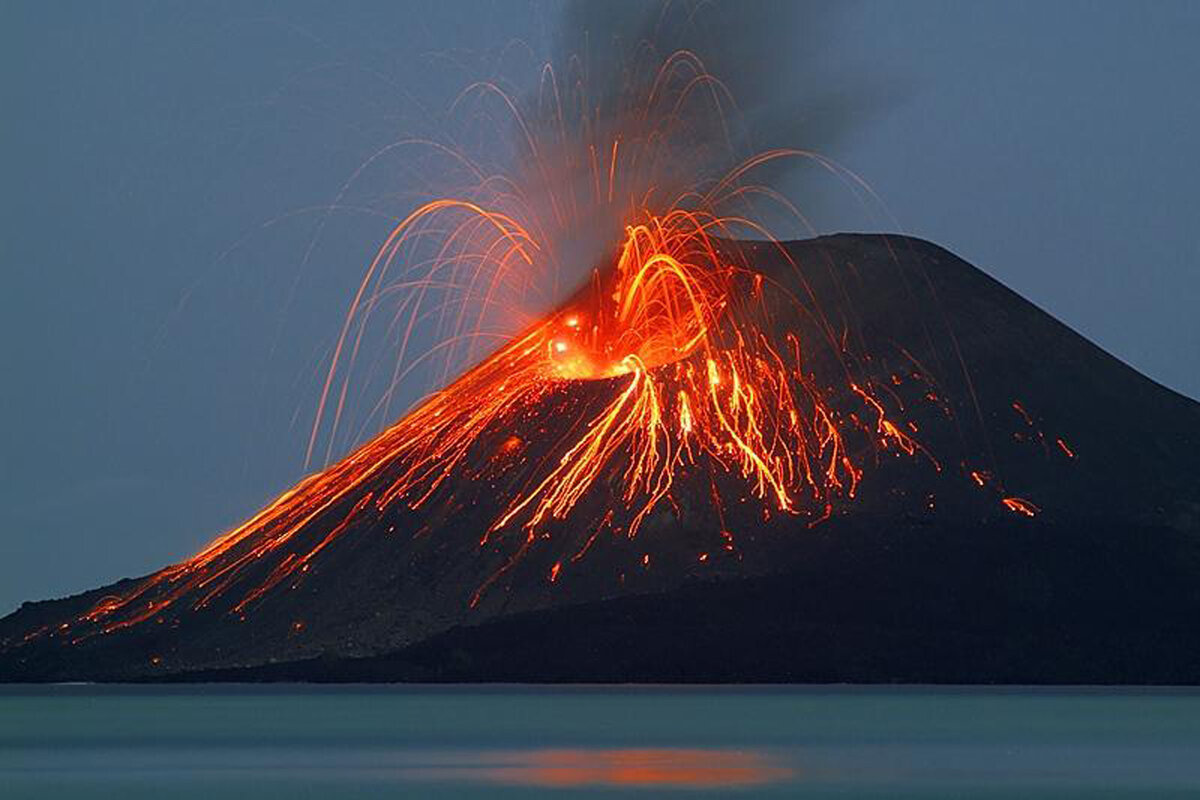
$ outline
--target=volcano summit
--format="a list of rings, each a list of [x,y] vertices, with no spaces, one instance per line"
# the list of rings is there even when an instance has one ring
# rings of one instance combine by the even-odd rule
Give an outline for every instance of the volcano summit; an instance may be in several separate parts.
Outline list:
[[[1192,683],[1200,681],[1200,589],[1200,405],[1141,376],[968,264],[928,242],[897,236],[841,235],[784,244],[739,242],[705,236],[706,221],[688,216],[631,225],[620,253],[572,298],[344,459],[307,479],[193,558],[153,574],[64,599],[28,604],[0,622],[0,677],[6,680],[841,681],[1080,683]],[[489,221],[518,256],[527,242],[501,218]]]

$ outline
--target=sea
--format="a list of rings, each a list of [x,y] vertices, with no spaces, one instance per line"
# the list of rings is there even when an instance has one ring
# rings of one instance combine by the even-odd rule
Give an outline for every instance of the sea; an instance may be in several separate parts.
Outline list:
[[[1200,690],[1185,689],[770,686],[413,686],[205,685],[143,686],[52,685],[0,687],[0,798],[156,798],[512,798],[624,797],[983,798],[1200,798]]]

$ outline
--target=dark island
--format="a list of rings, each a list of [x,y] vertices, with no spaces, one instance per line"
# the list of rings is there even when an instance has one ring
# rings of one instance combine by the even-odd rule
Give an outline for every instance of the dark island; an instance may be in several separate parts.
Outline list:
[[[521,467],[498,477],[470,459],[429,507],[395,509],[368,524],[351,524],[297,577],[271,584],[289,550],[281,548],[238,572],[234,590],[208,600],[203,585],[133,579],[68,598],[26,604],[0,622],[0,681],[276,681],[758,682],[1200,684],[1200,405],[1142,376],[969,264],[928,242],[900,236],[839,235],[787,244],[785,259],[769,244],[740,243],[769,279],[820,301],[823,324],[840,334],[806,357],[815,376],[845,372],[886,390],[909,424],[919,453],[855,451],[863,466],[862,486],[820,515],[760,514],[724,485],[710,487],[734,499],[717,525],[703,484],[680,480],[670,511],[654,512],[635,538],[604,535],[578,564],[535,548],[493,580],[513,551],[479,544],[497,510],[498,481],[522,481]],[[551,438],[612,386],[595,382],[571,387],[522,424],[521,439]],[[295,532],[310,549],[326,539],[362,497],[348,497]],[[111,597],[130,597],[145,605],[126,625],[87,616]],[[805,342],[831,338],[810,319],[786,319]],[[513,432],[498,431],[479,451],[501,446]],[[613,498],[599,490],[585,501],[600,510]],[[261,584],[271,587],[247,605],[239,601]],[[736,535],[726,547],[714,530]]]

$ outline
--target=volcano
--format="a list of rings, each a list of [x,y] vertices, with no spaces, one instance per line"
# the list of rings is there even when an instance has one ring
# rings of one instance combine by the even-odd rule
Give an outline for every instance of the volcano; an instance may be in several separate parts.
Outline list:
[[[602,276],[547,318],[370,442],[295,488],[188,562],[71,597],[27,604],[0,622],[0,678],[7,681],[309,680],[362,681],[1198,683],[1200,669],[1200,405],[1147,379],[972,266],[934,244],[903,236],[845,234],[785,243],[721,241],[722,259],[744,263],[736,289],[771,330],[771,341],[748,351],[746,327],[731,323],[726,300],[695,301],[706,289],[669,258],[659,273],[625,278],[634,286],[667,285],[633,313]],[[556,371],[534,390],[521,389],[526,356]],[[638,336],[602,336],[595,299]]]

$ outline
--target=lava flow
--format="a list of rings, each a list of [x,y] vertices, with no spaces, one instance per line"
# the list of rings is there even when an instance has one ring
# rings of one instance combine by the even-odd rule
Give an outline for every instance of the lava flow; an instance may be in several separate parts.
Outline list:
[[[200,608],[222,595],[244,571],[271,552],[283,552],[294,535],[319,516],[351,496],[358,497],[341,523],[313,548],[285,555],[266,579],[233,606],[239,613],[280,582],[303,572],[354,519],[383,512],[396,502],[419,510],[464,463],[477,441],[528,412],[565,382],[604,381],[613,384],[612,400],[571,440],[560,443],[561,454],[532,487],[511,497],[482,540],[514,527],[524,531],[516,560],[550,521],[568,519],[582,497],[602,481],[619,481],[621,506],[607,515],[607,525],[634,538],[644,518],[668,499],[680,472],[736,473],[760,502],[785,513],[824,514],[835,494],[852,498],[861,472],[851,461],[836,419],[803,369],[800,341],[789,332],[781,349],[754,319],[760,314],[766,288],[761,277],[711,234],[724,223],[720,218],[677,210],[630,225],[610,279],[587,287],[566,307],[539,322],[344,460],[300,483],[253,518],[186,561],[156,574],[127,596],[106,598],[86,616],[110,630],[147,620],[186,595]],[[524,257],[535,244],[509,221],[462,203],[433,203],[412,219],[453,209],[483,216],[516,258]],[[885,418],[882,406],[863,390],[855,388],[878,416],[879,441],[913,452],[914,442]],[[502,447],[508,452],[524,444],[512,439]]]
[[[744,160],[715,178],[679,179],[679,154],[697,152],[695,125],[680,135],[681,119],[723,128],[721,86],[691,53],[679,52],[659,63],[635,103],[614,117],[590,118],[573,127],[561,124],[564,102],[555,89],[557,124],[543,127],[551,141],[535,140],[524,123],[541,203],[531,203],[517,181],[471,167],[476,183],[463,196],[429,201],[396,225],[369,266],[347,314],[320,397],[309,454],[326,415],[336,428],[347,404],[348,370],[363,348],[365,321],[403,290],[406,298],[391,314],[391,327],[403,329],[402,354],[418,321],[434,316],[451,329],[441,347],[452,347],[471,336],[465,302],[423,308],[422,301],[450,287],[487,309],[562,268],[562,240],[597,219],[618,218],[624,233],[606,247],[612,254],[567,302],[556,306],[380,434],[294,488],[190,559],[154,574],[123,594],[106,597],[84,615],[82,636],[133,626],[171,609],[221,607],[241,616],[276,586],[295,583],[350,528],[380,520],[398,505],[425,515],[433,535],[453,504],[454,478],[491,472],[515,476],[499,488],[498,513],[477,535],[480,548],[504,541],[509,555],[463,602],[472,605],[536,545],[549,539],[559,550],[548,580],[557,581],[565,559],[581,559],[602,529],[634,539],[655,511],[678,509],[672,492],[685,480],[710,499],[725,549],[732,550],[733,532],[725,529],[723,504],[749,500],[770,513],[804,516],[814,525],[830,517],[836,503],[853,499],[864,472],[856,460],[882,448],[915,455],[922,447],[893,421],[869,382],[838,376],[840,405],[833,408],[829,375],[819,383],[804,361],[810,348],[825,347],[840,365],[846,346],[823,319],[814,297],[803,299],[753,263],[753,251],[730,242],[747,231],[774,248],[765,224],[754,220],[755,197],[795,212],[785,200],[744,180],[752,171],[781,158],[816,158],[798,151],[773,151]],[[602,401],[585,409],[563,405],[564,390],[585,381]],[[546,416],[579,418],[560,430],[534,424],[537,443],[515,432]],[[801,316],[814,321],[821,342],[805,342],[788,320]],[[422,271],[416,278],[394,280],[388,270],[397,263]],[[790,263],[786,248],[776,247],[771,257]],[[406,374],[397,366],[389,394]],[[702,113],[684,113],[699,97]],[[736,496],[717,489],[733,480]],[[416,255],[435,238],[429,257]]]

